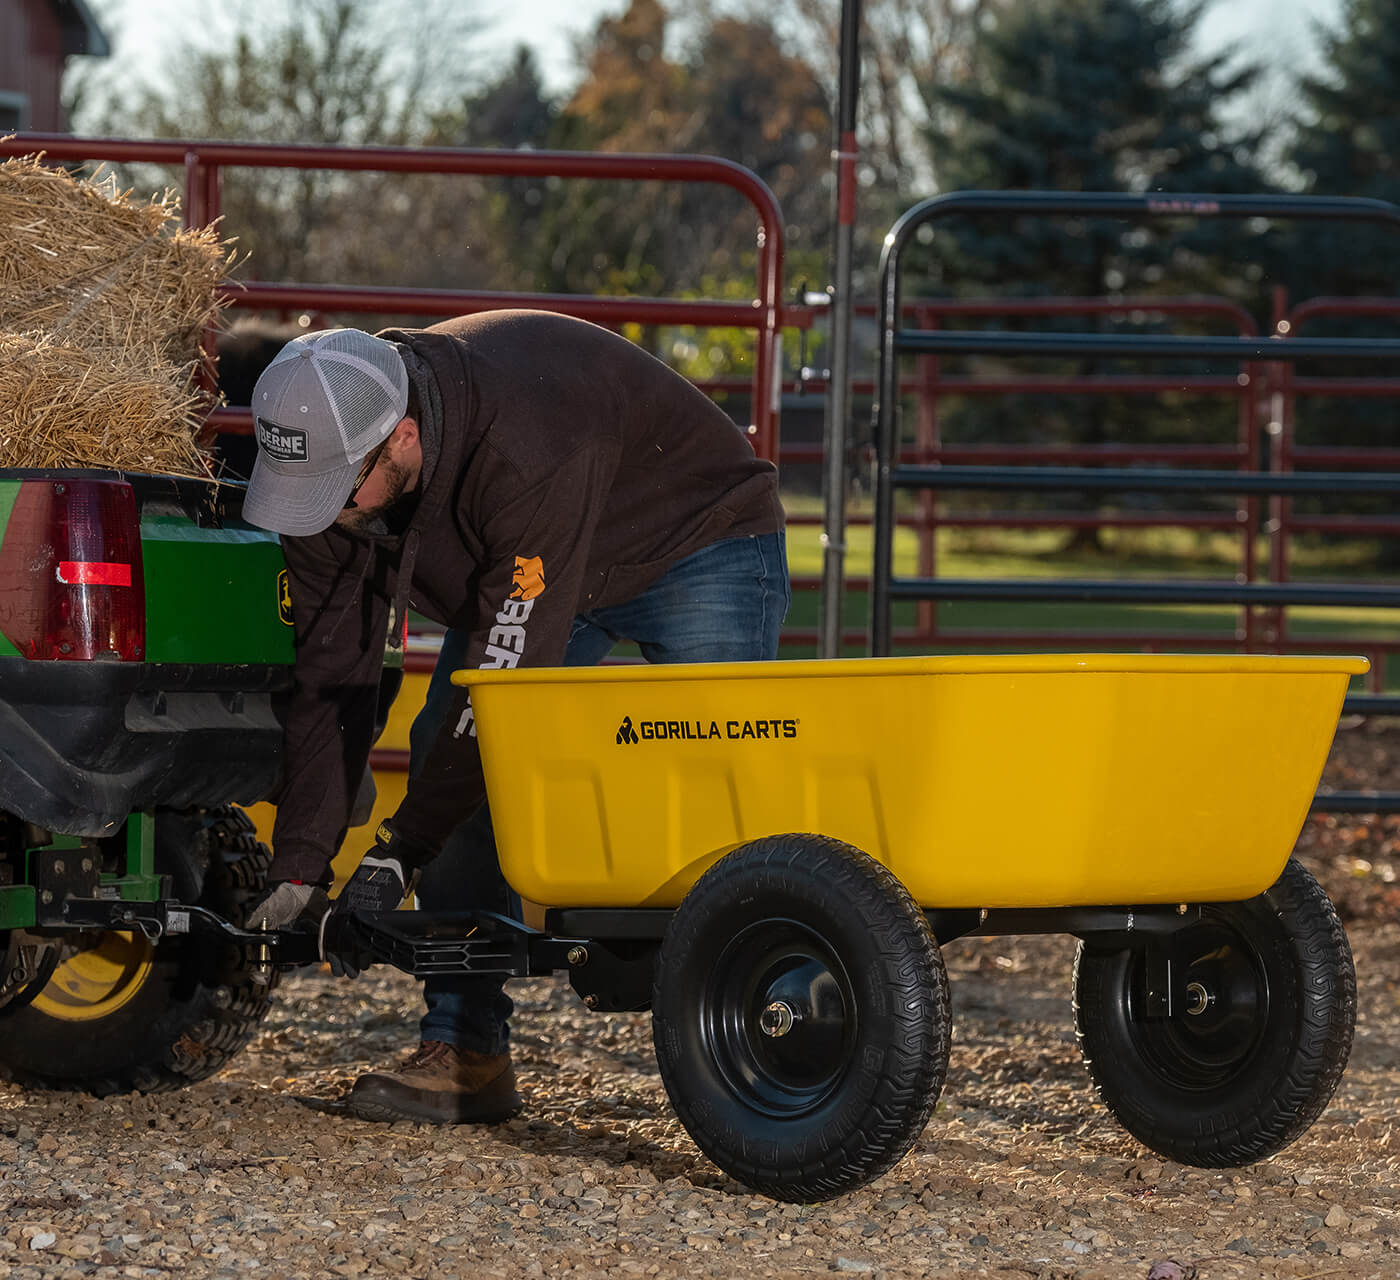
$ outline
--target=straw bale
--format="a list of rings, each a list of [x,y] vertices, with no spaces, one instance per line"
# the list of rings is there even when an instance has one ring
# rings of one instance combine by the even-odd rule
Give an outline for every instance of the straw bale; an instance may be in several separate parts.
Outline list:
[[[205,402],[177,369],[156,359],[153,351],[146,360],[132,360],[127,354],[75,349],[48,335],[0,333],[0,467],[29,468],[96,467],[208,477],[211,468],[194,444],[194,434],[202,420]]]
[[[39,155],[0,162],[0,465],[14,467],[97,466],[208,476],[211,467],[193,443],[212,398],[198,387],[203,332],[217,321],[220,305],[217,289],[234,259],[214,228],[181,229],[174,194],[140,201],[114,184],[45,165]]]
[[[78,348],[145,350],[154,347],[171,363],[193,369],[199,360],[202,329],[219,314],[216,287],[232,263],[232,255],[213,227],[183,229],[178,226],[178,202],[172,193],[144,202],[116,189],[114,182],[80,178],[26,155],[0,163],[0,329],[16,332],[42,331]]]

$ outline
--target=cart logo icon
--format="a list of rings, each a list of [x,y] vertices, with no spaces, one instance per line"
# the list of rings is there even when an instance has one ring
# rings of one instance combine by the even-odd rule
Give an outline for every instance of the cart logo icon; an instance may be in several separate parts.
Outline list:
[[[637,744],[640,740],[632,724],[630,716],[625,716],[616,736],[617,745],[628,744]]]
[[[542,560],[539,556],[527,558],[517,555],[514,559],[513,583],[510,598],[515,600],[530,601],[542,594],[545,589]]]
[[[288,571],[283,570],[278,573],[277,586],[277,597],[279,617],[282,622],[288,626],[293,625],[292,605]]]

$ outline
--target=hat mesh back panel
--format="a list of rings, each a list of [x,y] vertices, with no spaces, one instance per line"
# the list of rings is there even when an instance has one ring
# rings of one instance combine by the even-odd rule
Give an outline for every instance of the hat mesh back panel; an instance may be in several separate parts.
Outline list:
[[[320,364],[345,439],[347,454],[352,458],[361,456],[382,441],[386,434],[386,420],[394,413],[395,405],[389,393],[382,384],[357,367],[336,359],[323,357]]]

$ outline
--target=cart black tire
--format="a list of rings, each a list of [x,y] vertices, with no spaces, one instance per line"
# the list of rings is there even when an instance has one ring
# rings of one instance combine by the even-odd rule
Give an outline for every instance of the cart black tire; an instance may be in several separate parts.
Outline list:
[[[108,932],[91,938],[87,950],[65,960],[32,1003],[0,1009],[0,1073],[28,1087],[89,1092],[99,1095],[172,1090],[205,1078],[220,1070],[249,1040],[268,1010],[277,975],[272,969],[265,985],[253,981],[258,961],[251,948],[230,943],[204,929],[150,943],[138,934]],[[237,924],[264,881],[271,856],[245,813],[231,805],[215,809],[168,810],[157,812],[154,838],[156,871],[171,877],[174,900],[202,905]],[[104,975],[101,981],[87,982],[94,971]]]
[[[1147,1017],[1144,1010],[1145,952],[1141,949],[1103,950],[1086,941],[1079,944],[1074,977],[1076,1029],[1085,1062],[1102,1101],[1118,1122],[1147,1148],[1182,1164],[1216,1168],[1242,1166],[1271,1156],[1299,1137],[1324,1110],[1342,1075],[1350,1052],[1356,1013],[1355,975],[1348,940],[1329,898],[1305,868],[1291,859],[1276,884],[1255,899],[1205,906],[1200,920],[1171,936],[1175,1010],[1171,1017]]]
[[[791,834],[760,839],[726,855],[695,884],[673,915],[660,948],[653,994],[653,1034],[660,1073],[674,1109],[697,1145],[721,1170],[752,1189],[782,1200],[811,1203],[859,1188],[888,1170],[910,1150],[928,1121],[943,1086],[949,1057],[950,1017],[948,982],[940,951],[922,912],[895,876],[860,850],[821,835]]]

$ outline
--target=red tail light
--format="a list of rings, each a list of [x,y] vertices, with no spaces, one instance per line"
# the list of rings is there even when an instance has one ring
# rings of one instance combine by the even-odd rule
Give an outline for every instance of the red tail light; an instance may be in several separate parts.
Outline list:
[[[0,629],[24,657],[33,659],[142,661],[145,650],[145,600],[138,507],[131,486],[119,480],[72,479],[25,480],[20,486],[0,543]]]

